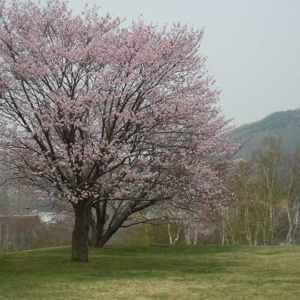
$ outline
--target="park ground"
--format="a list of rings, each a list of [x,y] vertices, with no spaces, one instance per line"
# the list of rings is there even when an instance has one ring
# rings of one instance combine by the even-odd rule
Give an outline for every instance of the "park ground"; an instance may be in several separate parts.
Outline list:
[[[152,246],[141,245],[137,246],[107,246],[102,249],[90,249],[90,261],[86,263],[75,263],[70,261],[71,248],[55,248],[4,254],[0,256],[0,299],[129,299],[210,299],[214,300],[223,299],[270,299],[275,300],[290,299],[300,299],[300,247],[265,247],[200,245],[196,246]]]

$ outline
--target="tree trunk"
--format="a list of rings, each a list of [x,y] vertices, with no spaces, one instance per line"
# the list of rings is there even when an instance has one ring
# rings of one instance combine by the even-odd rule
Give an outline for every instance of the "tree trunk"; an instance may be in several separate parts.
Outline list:
[[[99,219],[95,219],[97,220],[97,224],[95,221],[91,227],[90,225],[90,231],[89,246],[94,247],[99,247],[98,244],[98,243],[101,239],[103,235],[104,231],[104,224],[101,222],[99,222]]]
[[[88,236],[89,226],[87,220],[87,215],[85,203],[81,202],[76,203],[78,204],[74,204],[75,216],[75,223],[72,236],[72,254],[71,259],[74,261],[80,261],[87,262],[88,260]]]
[[[104,235],[105,228],[104,228],[108,220],[108,216],[106,210],[107,202],[102,202],[104,203],[95,203],[91,209],[90,214],[90,234],[89,245],[92,247],[99,247],[97,243],[101,240],[103,233]]]
[[[102,230],[102,234],[100,238],[97,241],[97,245],[96,243],[95,247],[102,248],[109,240],[118,230],[127,219],[130,214],[128,213],[124,213],[124,214],[113,220],[106,230]]]
[[[98,248],[102,248],[116,232],[120,227],[117,228],[113,227],[115,228],[106,229],[104,232],[103,228],[95,226],[93,227],[91,227],[92,232],[89,240],[89,245],[92,247]]]
[[[195,222],[194,233],[194,242],[193,240],[194,245],[197,245],[198,239],[198,233],[199,225],[199,221],[197,221]]]
[[[111,228],[106,231],[105,232],[101,237],[101,238],[97,240],[96,248],[102,248],[108,241],[117,231],[121,226],[123,224],[119,224],[119,225],[111,227]]]
[[[89,224],[91,224],[91,231],[90,246],[98,248],[102,248],[109,240],[118,230],[126,220],[130,214],[129,212],[125,212],[119,216],[113,215],[110,219],[106,209],[107,203],[103,202],[101,206],[99,202],[93,206],[94,212],[93,216],[89,211],[91,220]]]

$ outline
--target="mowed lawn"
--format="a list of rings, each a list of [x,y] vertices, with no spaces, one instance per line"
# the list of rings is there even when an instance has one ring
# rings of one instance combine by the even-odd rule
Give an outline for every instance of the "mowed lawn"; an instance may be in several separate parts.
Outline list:
[[[151,299],[244,299],[300,299],[300,247],[258,247],[236,246],[208,246],[164,246],[160,247],[146,246],[107,246],[102,249],[90,249],[90,263],[74,263],[70,261],[70,248],[57,248],[22,252],[0,255],[0,299]]]

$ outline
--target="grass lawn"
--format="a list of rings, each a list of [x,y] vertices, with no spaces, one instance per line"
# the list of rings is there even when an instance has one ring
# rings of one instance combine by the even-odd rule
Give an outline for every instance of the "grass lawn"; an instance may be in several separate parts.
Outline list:
[[[6,254],[0,256],[0,299],[103,299],[210,299],[214,300],[223,299],[260,299],[285,300],[300,299],[300,247],[258,247],[236,246],[183,246],[167,247],[131,246],[107,246],[102,249],[90,249],[90,263],[74,263],[69,260],[70,254],[70,248],[57,248]]]

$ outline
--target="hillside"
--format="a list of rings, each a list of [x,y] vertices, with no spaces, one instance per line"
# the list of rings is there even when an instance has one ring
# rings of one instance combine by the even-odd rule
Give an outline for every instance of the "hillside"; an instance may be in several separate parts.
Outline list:
[[[263,119],[259,121],[248,124],[243,125],[233,130],[231,135],[234,141],[239,142],[248,142],[245,147],[243,147],[237,155],[244,157],[260,145],[264,137],[271,135],[281,138],[283,142],[283,146],[288,149],[292,149],[296,147],[297,144],[300,144],[300,109],[296,110],[291,110],[280,112],[276,112],[267,116]]]

